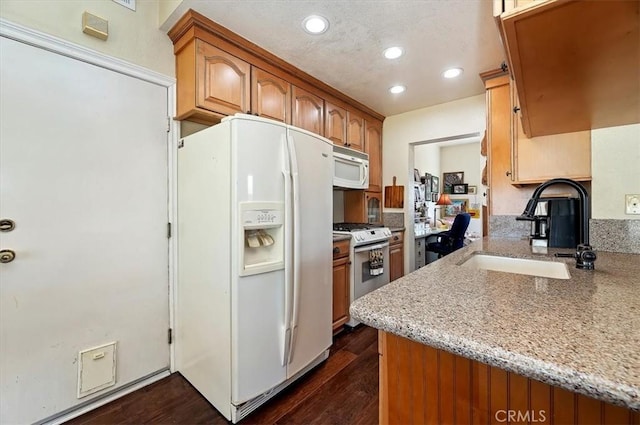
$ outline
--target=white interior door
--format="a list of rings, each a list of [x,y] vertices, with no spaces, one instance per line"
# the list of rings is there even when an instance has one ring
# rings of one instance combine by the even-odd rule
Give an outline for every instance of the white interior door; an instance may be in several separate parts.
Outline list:
[[[0,265],[0,423],[29,423],[51,416],[100,394],[77,400],[77,351],[114,341],[118,343],[116,385],[108,391],[168,367],[170,359],[167,337],[168,320],[167,163],[167,88],[18,42],[0,37],[1,83],[0,126],[0,217],[16,221],[15,230],[0,234],[0,248],[15,251],[14,261]]]

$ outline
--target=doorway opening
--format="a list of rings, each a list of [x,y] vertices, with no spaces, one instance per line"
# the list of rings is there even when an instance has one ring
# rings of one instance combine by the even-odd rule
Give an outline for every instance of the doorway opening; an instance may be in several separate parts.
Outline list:
[[[481,132],[474,132],[414,142],[409,144],[407,168],[407,182],[414,182],[406,187],[406,198],[409,202],[405,203],[404,211],[406,234],[412,237],[417,236],[416,229],[421,233],[423,228],[436,226],[435,217],[436,213],[440,219],[444,218],[445,211],[436,209],[435,203],[445,187],[442,174],[451,172],[462,173],[465,177],[463,183],[475,190],[475,193],[449,194],[459,203],[464,203],[468,206],[473,205],[481,210],[486,201],[486,187],[481,184],[482,169],[486,160],[480,153]],[[417,265],[421,264],[416,257],[416,244],[409,242],[407,252],[410,259],[416,259],[408,262],[410,271],[414,271]],[[482,235],[482,219],[479,217],[469,231]],[[429,176],[436,177],[435,182],[431,179],[429,190],[425,190]],[[424,200],[418,198],[424,195]],[[429,199],[425,199],[428,193]]]

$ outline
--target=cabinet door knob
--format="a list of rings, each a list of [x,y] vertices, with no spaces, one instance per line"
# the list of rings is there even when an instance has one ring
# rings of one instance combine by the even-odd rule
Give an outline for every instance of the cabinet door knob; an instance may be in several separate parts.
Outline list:
[[[511,176],[512,175],[511,171],[508,171],[505,173],[507,177]]]
[[[521,108],[516,106],[516,107],[513,108],[513,112],[516,113],[518,113],[521,109]]]

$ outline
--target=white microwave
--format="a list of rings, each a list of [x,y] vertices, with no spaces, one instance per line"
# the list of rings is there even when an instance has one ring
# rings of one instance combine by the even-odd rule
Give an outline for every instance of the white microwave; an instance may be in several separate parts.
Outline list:
[[[334,170],[333,187],[352,189],[368,189],[369,183],[369,159],[368,154],[351,149],[338,146],[333,146]]]

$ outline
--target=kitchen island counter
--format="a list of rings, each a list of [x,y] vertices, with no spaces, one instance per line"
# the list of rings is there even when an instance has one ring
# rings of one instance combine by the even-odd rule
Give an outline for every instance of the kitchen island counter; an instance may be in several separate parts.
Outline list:
[[[549,249],[548,255],[532,254],[527,240],[484,238],[355,301],[351,306],[351,315],[365,324],[419,343],[603,401],[635,410],[640,410],[640,277],[640,255],[599,252],[594,271],[577,270],[573,258],[554,258],[554,252],[572,252],[566,249]],[[567,263],[572,278],[564,280],[474,269],[459,265],[477,253],[487,253],[513,257],[539,259]]]

